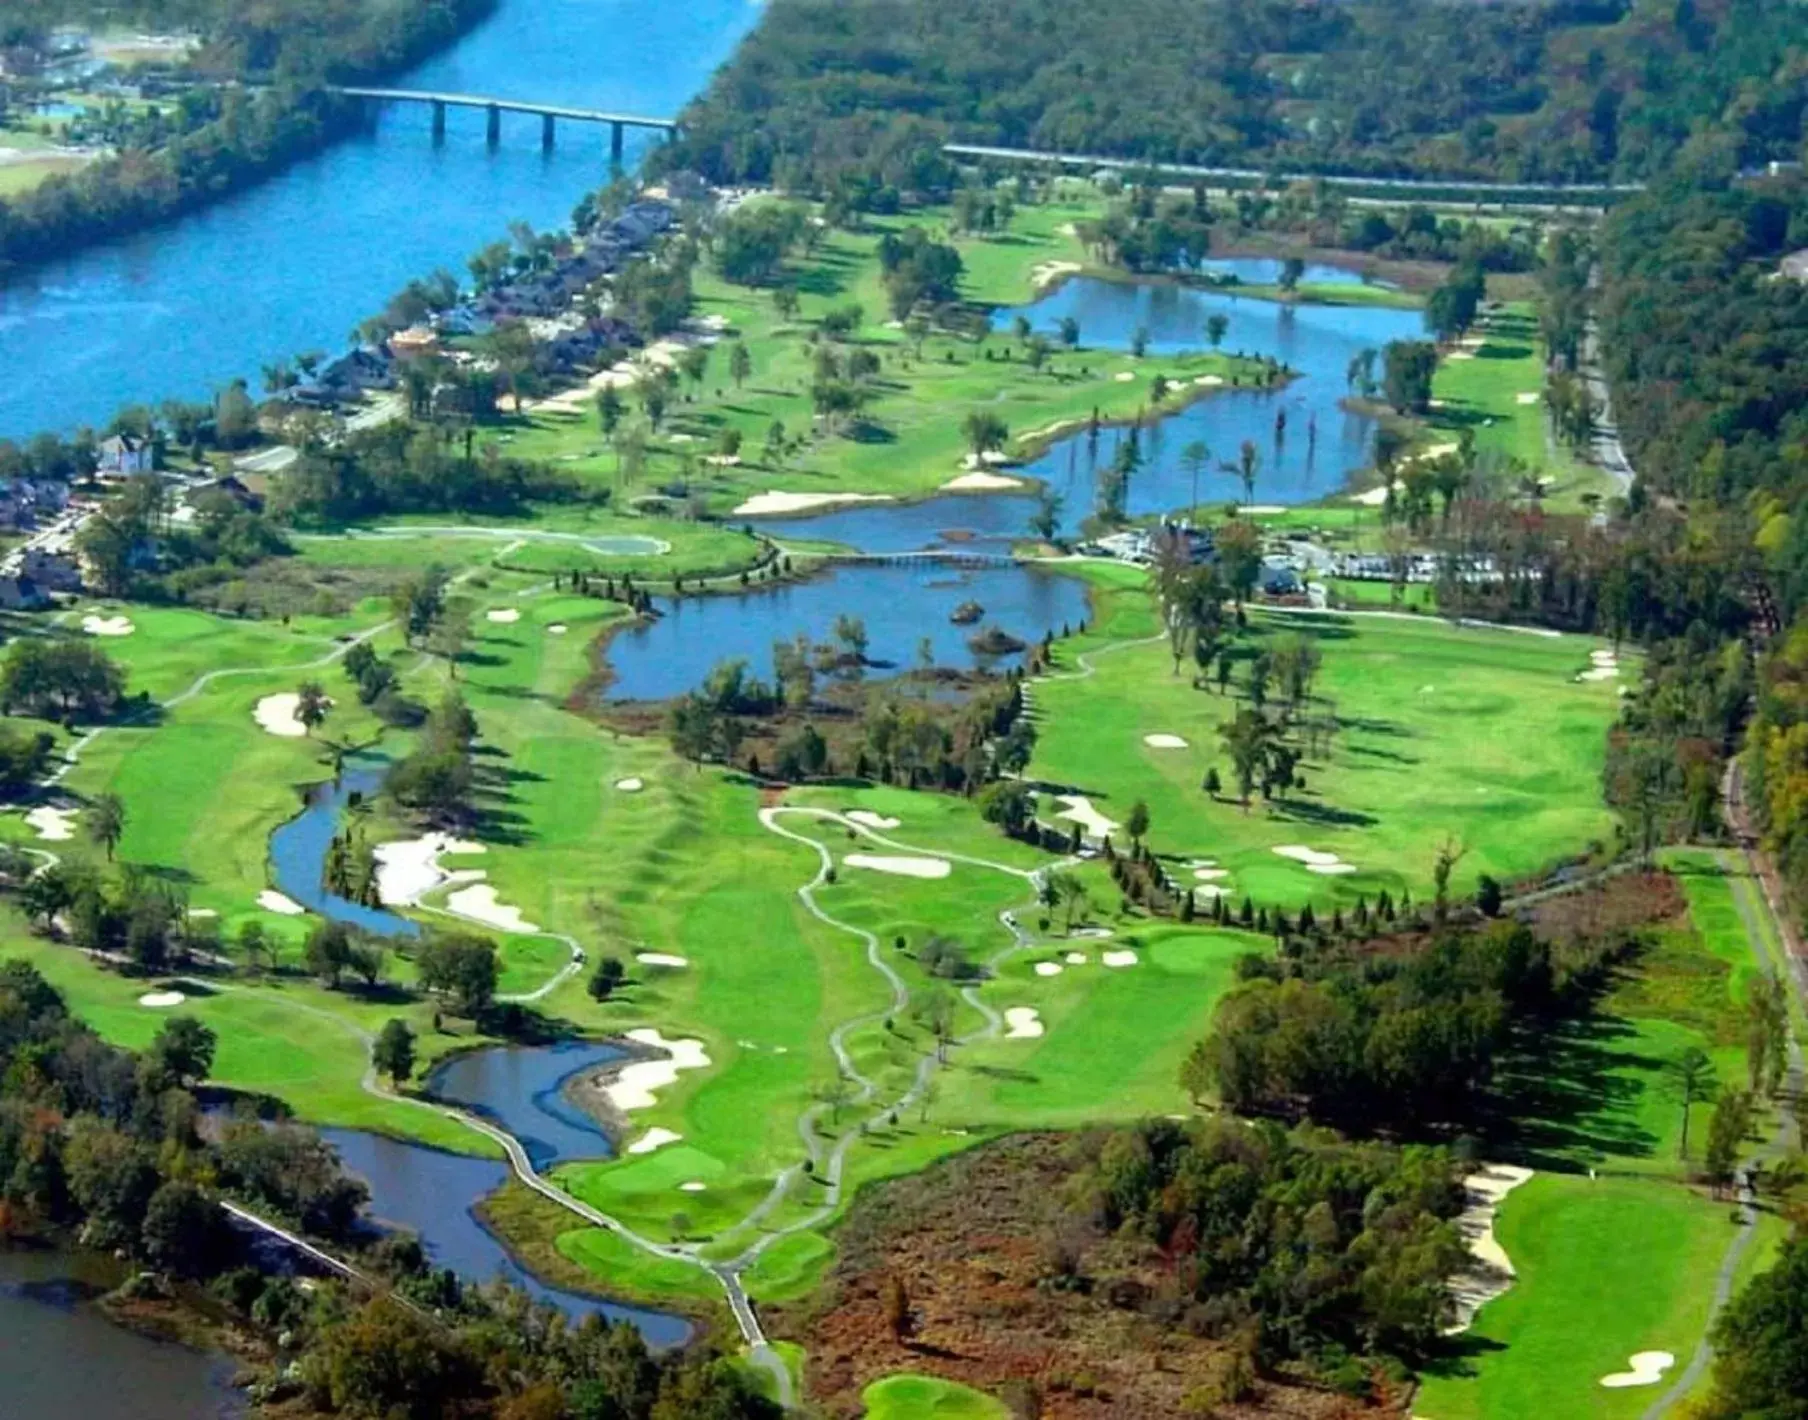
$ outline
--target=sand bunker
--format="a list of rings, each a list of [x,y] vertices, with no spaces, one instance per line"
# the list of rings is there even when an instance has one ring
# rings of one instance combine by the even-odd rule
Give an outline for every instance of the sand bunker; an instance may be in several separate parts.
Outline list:
[[[76,810],[48,805],[32,808],[25,816],[25,823],[32,828],[41,840],[66,841],[73,837]]]
[[[1207,900],[1229,896],[1231,890],[1226,887],[1215,884],[1202,884],[1197,886],[1192,890],[1196,897],[1203,898]]]
[[[843,862],[846,866],[863,868],[884,873],[928,879],[947,878],[952,868],[946,859],[917,857],[868,855],[855,853],[844,856]]]
[[[1222,376],[1212,374],[1198,376],[1194,381],[1194,385],[1202,387],[1221,387],[1225,382]]]
[[[1350,501],[1366,507],[1383,507],[1388,499],[1389,488],[1385,484],[1352,496]],[[1397,479],[1392,486],[1394,493],[1404,492],[1404,484]]]
[[[1023,486],[1023,480],[1007,475],[977,470],[959,475],[942,485],[943,491],[975,491],[979,492],[1012,490]]]
[[[1193,876],[1201,882],[1211,882],[1220,881],[1230,876],[1229,870],[1212,867],[1200,867],[1194,869]]]
[[[636,952],[636,960],[642,964],[650,966],[677,969],[687,968],[689,964],[688,959],[680,955],[656,952]]]
[[[265,910],[284,915],[301,915],[306,911],[301,905],[286,895],[273,889],[265,889],[258,894],[257,905]]]
[[[376,865],[376,881],[381,901],[388,906],[413,904],[424,894],[446,881],[448,874],[437,864],[441,854],[472,854],[486,852],[483,844],[459,840],[443,833],[431,833],[418,838],[377,844],[372,850]]]
[[[707,1186],[704,1182],[696,1180],[690,1180],[679,1185],[679,1190],[688,1193],[700,1193],[706,1191]]]
[[[1034,970],[1036,975],[1044,977],[1053,977],[1062,974],[1064,969],[1061,964],[1049,961],[1035,963]]]
[[[446,906],[453,912],[504,932],[532,934],[539,931],[538,926],[524,919],[518,908],[498,901],[495,888],[487,883],[476,883],[451,893],[446,897]]]
[[[219,915],[216,909],[196,908],[189,908],[186,914],[188,918],[197,920],[214,919]]]
[[[127,616],[119,615],[106,617],[91,614],[84,616],[80,628],[89,635],[105,637],[117,637],[131,635],[135,629],[134,623]]]
[[[568,631],[568,626],[563,623],[553,623],[546,627],[547,634],[552,635],[565,635]]]
[[[1576,678],[1579,682],[1603,682],[1618,679],[1620,672],[1616,653],[1610,649],[1596,649],[1590,653],[1590,669],[1580,673]]]
[[[1188,742],[1181,736],[1165,733],[1156,733],[1143,736],[1143,743],[1150,748],[1165,750],[1173,750],[1184,749],[1188,747]]]
[[[1085,795],[1057,795],[1057,802],[1067,806],[1055,817],[1067,819],[1080,824],[1084,832],[1100,839],[1118,830],[1120,824],[1096,810]]]
[[[901,819],[884,816],[871,811],[856,809],[847,812],[846,816],[850,821],[875,830],[892,830],[901,826]]]
[[[1023,1007],[1014,1007],[1006,1009],[1004,1016],[1008,1028],[1005,1034],[1005,1039],[1033,1039],[1044,1035],[1044,1027],[1035,1008]]]
[[[1541,397],[1537,391],[1519,393],[1516,397],[1516,401],[1519,405],[1526,406],[1539,404]]]
[[[1346,862],[1339,861],[1330,863],[1312,863],[1305,865],[1308,871],[1316,874],[1328,876],[1338,876],[1352,874],[1359,871],[1356,865]]]
[[[1112,968],[1122,968],[1137,965],[1137,956],[1132,950],[1113,950],[1102,953],[1101,961],[1104,966]]]
[[[491,623],[506,624],[517,622],[521,614],[518,608],[502,608],[490,610],[486,615],[486,620]]]
[[[1136,377],[1135,371],[1125,370],[1116,373],[1113,377],[1116,382],[1132,382]]]
[[[1486,1164],[1463,1180],[1468,1204],[1456,1221],[1473,1262],[1451,1279],[1451,1293],[1456,1320],[1444,1334],[1457,1334],[1467,1329],[1482,1306],[1508,1291],[1517,1273],[1493,1229],[1499,1207],[1509,1193],[1533,1176],[1533,1171],[1519,1166]]]
[[[1076,966],[1088,964],[1089,958],[1085,953],[1076,951],[1066,953],[1064,960],[1067,964]]]
[[[173,990],[165,990],[146,993],[138,998],[138,1005],[156,1009],[168,1008],[182,1004],[186,999],[184,992]]]
[[[876,495],[853,493],[801,493],[769,490],[745,500],[733,510],[736,516],[782,515],[803,512],[844,503],[881,502],[896,501],[889,495]]]
[[[1271,850],[1278,855],[1308,865],[1314,864],[1329,865],[1339,862],[1338,855],[1311,849],[1305,846],[1289,844],[1276,846]]]
[[[626,1039],[666,1053],[666,1058],[634,1061],[625,1065],[603,1089],[604,1095],[616,1109],[626,1112],[652,1107],[657,1101],[655,1092],[675,1082],[682,1071],[707,1067],[710,1062],[703,1041],[685,1038],[666,1040],[654,1027],[628,1031]]]
[[[1668,1351],[1643,1351],[1629,1357],[1630,1369],[1603,1377],[1600,1382],[1602,1387],[1615,1389],[1649,1386],[1659,1383],[1666,1371],[1675,1365],[1676,1357]]]
[[[293,692],[285,692],[264,697],[258,701],[254,711],[254,718],[257,724],[268,733],[284,737],[304,737],[309,731],[296,716],[300,696]]]
[[[641,791],[644,787],[644,781],[638,777],[626,777],[615,782],[614,786],[618,791],[632,793]]]
[[[643,1155],[651,1153],[666,1144],[680,1141],[683,1135],[661,1127],[652,1127],[626,1148],[626,1153],[632,1155]]]
[[[1084,269],[1080,263],[1064,260],[1051,260],[1039,263],[1032,268],[1031,275],[1032,284],[1039,290],[1052,284],[1063,276],[1077,274]]]

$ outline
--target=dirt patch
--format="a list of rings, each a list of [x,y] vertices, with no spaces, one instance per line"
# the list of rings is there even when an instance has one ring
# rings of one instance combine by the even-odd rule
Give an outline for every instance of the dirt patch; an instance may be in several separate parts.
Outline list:
[[[1017,1136],[958,1156],[926,1172],[864,1191],[838,1235],[839,1259],[815,1301],[793,1309],[766,1309],[769,1330],[808,1346],[811,1398],[832,1418],[859,1416],[861,1388],[888,1373],[905,1370],[945,1377],[1003,1397],[1038,1394],[1043,1420],[1163,1420],[1189,1413],[1187,1405],[1223,1363],[1224,1346],[1161,1320],[1173,1278],[1152,1248],[1123,1240],[1091,1238],[1084,1247],[1081,1287],[1049,1286],[1051,1242],[1063,1225],[1061,1205],[1074,1139],[1051,1135]],[[1209,1413],[1231,1420],[1257,1416],[1325,1417],[1362,1413],[1356,1402],[1300,1386],[1264,1382],[1249,1404],[1215,1406]],[[887,1322],[885,1298],[893,1278],[904,1285],[911,1315],[910,1332],[900,1340]]]

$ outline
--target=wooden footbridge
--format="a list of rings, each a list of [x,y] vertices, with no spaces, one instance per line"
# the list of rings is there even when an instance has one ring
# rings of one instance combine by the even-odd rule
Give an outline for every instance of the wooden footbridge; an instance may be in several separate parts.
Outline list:
[[[622,163],[626,130],[631,128],[662,131],[669,136],[677,134],[679,126],[675,119],[468,94],[448,92],[345,86],[336,91],[347,96],[379,103],[417,103],[431,106],[433,135],[436,140],[444,138],[447,108],[481,109],[487,114],[487,141],[492,145],[499,143],[503,112],[536,115],[541,119],[543,148],[550,149],[554,146],[556,125],[560,120],[607,125],[611,131],[611,161],[618,166]]]

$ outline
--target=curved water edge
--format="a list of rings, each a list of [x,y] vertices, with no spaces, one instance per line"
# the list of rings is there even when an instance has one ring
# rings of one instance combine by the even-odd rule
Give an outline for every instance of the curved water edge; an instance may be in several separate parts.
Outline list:
[[[622,1303],[548,1284],[528,1270],[476,1214],[477,1205],[511,1179],[511,1170],[505,1162],[450,1153],[420,1144],[360,1130],[324,1128],[320,1135],[336,1149],[345,1168],[366,1182],[371,1196],[368,1212],[377,1222],[415,1232],[432,1263],[479,1283],[499,1278],[577,1319],[593,1314],[635,1325],[650,1346],[661,1348],[685,1344],[695,1333],[692,1323],[676,1314]],[[573,1228],[585,1226],[574,1217]]]
[[[239,1364],[231,1358],[156,1340],[114,1322],[95,1302],[125,1279],[123,1268],[111,1258],[76,1251],[0,1251],[0,1397],[0,1411],[22,1417],[78,1417],[82,1420],[225,1420],[245,1414],[244,1399],[230,1384]]]
[[[323,882],[324,863],[333,839],[343,826],[344,814],[356,798],[372,796],[381,786],[385,767],[368,762],[348,761],[338,779],[320,782],[307,789],[301,812],[271,833],[268,857],[276,890],[319,916],[386,937],[417,937],[422,929],[418,923],[385,909],[368,907],[329,892]]]
[[[430,1096],[487,1118],[512,1134],[524,1146],[535,1169],[542,1172],[566,1161],[614,1156],[616,1143],[602,1123],[570,1098],[569,1088],[576,1079],[630,1061],[636,1052],[622,1043],[573,1039],[540,1046],[491,1045],[460,1052],[441,1061],[426,1078],[423,1089]]]
[[[482,112],[453,112],[444,144],[433,144],[425,105],[383,109],[370,130],[200,213],[42,267],[0,291],[0,365],[34,377],[0,383],[0,438],[103,424],[125,403],[204,397],[239,375],[256,384],[259,368],[310,349],[337,351],[350,331],[410,281],[441,265],[459,274],[477,248],[506,236],[505,221],[518,218],[542,229],[563,225],[578,197],[608,180],[609,132],[596,124],[561,124],[553,152],[541,152],[539,122],[531,116],[506,118],[499,146],[486,147]],[[699,90],[760,13],[748,0],[501,0],[493,14],[450,49],[392,81],[393,87],[483,94],[660,115],[672,115]],[[635,160],[652,138],[630,134],[629,159]]]
[[[1024,306],[995,310],[994,326],[1004,327],[1021,314],[1036,332],[1055,338],[1065,317],[1077,320],[1085,350],[1144,379],[1160,370],[1126,357],[1139,330],[1146,331],[1150,356],[1196,351],[1207,344],[1207,321],[1216,314],[1230,321],[1222,345],[1229,352],[1274,359],[1296,373],[1275,389],[1217,387],[1141,431],[1143,463],[1130,479],[1126,511],[1134,518],[1190,506],[1196,490],[1182,451],[1198,440],[1212,453],[1196,489],[1201,505],[1243,500],[1242,482],[1223,464],[1235,464],[1245,439],[1260,455],[1254,503],[1292,506],[1315,501],[1337,491],[1370,462],[1377,421],[1347,407],[1349,363],[1364,350],[1423,335],[1422,313],[1399,307],[1289,303],[1160,280],[1124,281],[1076,275]],[[751,520],[758,531],[779,539],[831,541],[863,552],[884,553],[1002,543],[1026,538],[1037,503],[1033,486],[1019,492],[941,495],[906,504],[864,504],[805,517]],[[1113,458],[1122,430],[1106,428],[1096,440],[1083,428],[1061,435],[1010,475],[1040,483],[1061,497],[1061,532],[1071,538],[1096,507],[1098,471]],[[1271,264],[1263,258],[1227,258],[1219,266],[1252,282]],[[1311,268],[1358,283],[1361,275],[1347,268]]]

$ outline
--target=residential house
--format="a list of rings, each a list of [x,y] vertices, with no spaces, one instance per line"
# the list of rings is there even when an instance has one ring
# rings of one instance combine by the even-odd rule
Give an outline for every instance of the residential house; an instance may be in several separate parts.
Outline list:
[[[83,582],[80,568],[74,557],[66,553],[50,552],[41,548],[29,547],[24,550],[20,563],[20,574],[29,579],[40,588],[49,593],[76,593],[82,590]]]
[[[104,476],[122,477],[137,474],[151,473],[154,469],[155,450],[151,441],[123,433],[114,435],[102,441],[97,448],[97,472]]]
[[[15,611],[28,611],[41,609],[49,604],[50,598],[30,577],[20,574],[0,576],[0,610]]]

